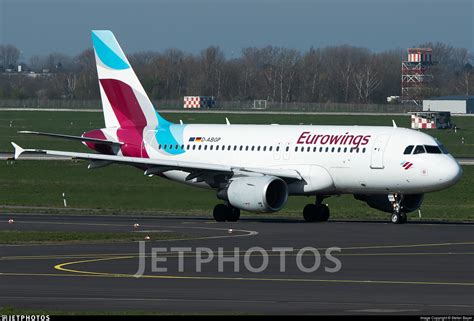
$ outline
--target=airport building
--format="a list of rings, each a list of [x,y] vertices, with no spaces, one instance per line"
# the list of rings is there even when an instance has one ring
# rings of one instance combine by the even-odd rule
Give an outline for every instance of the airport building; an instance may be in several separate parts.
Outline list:
[[[466,96],[459,95],[455,96],[448,96],[436,97],[428,99],[423,100],[423,111],[445,111],[453,113],[462,114],[474,114],[474,96]]]

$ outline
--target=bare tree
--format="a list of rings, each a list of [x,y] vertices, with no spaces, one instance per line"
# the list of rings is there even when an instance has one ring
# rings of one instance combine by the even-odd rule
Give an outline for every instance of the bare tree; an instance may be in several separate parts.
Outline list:
[[[66,77],[67,85],[66,89],[67,87],[68,96],[70,99],[74,99],[75,97],[75,92],[77,84],[77,75],[73,73],[68,73]]]
[[[14,46],[9,44],[5,44],[7,45],[0,45],[0,61],[4,69],[5,68],[12,68],[16,65],[18,60],[20,56],[20,50]]]
[[[374,57],[371,57],[361,64],[361,65],[355,73],[353,82],[355,87],[357,91],[359,101],[366,103],[369,103],[369,98],[375,89],[377,89],[381,83],[381,80],[375,68]]]

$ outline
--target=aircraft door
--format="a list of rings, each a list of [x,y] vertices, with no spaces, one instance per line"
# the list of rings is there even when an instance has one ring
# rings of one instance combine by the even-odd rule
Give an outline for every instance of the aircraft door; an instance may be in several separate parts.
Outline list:
[[[371,155],[371,163],[370,167],[373,169],[383,169],[384,167],[383,158],[385,149],[388,141],[390,137],[389,135],[380,135],[378,136],[377,136],[374,144],[373,145]]]

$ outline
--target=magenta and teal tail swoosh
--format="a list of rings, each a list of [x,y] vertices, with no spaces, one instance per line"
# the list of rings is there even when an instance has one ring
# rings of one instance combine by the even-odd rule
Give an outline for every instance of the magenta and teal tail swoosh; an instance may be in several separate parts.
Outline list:
[[[92,40],[96,58],[96,63],[106,128],[153,127],[158,126],[158,118],[155,110],[152,104],[132,68],[129,62],[112,32],[108,30],[94,30],[92,33]]]
[[[149,157],[150,153],[156,152],[157,148],[145,148],[144,137],[146,132],[154,131],[154,139],[148,141],[148,146],[163,145],[171,146],[181,145],[184,126],[172,124],[159,115],[155,109],[112,32],[107,30],[96,30],[91,32],[96,61],[101,97],[106,128],[104,132],[111,136],[110,139],[117,140],[123,143],[119,150],[124,156]],[[176,155],[183,153],[182,149],[175,148],[168,150],[157,149],[162,153]]]

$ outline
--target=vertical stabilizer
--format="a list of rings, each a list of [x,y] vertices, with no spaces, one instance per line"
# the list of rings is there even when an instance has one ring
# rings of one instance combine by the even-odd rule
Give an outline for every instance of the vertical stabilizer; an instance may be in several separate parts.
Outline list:
[[[156,127],[158,124],[158,116],[151,102],[143,88],[125,55],[112,32],[108,30],[94,30],[92,33],[92,40],[95,53],[96,63],[99,81],[100,91],[106,127],[127,128],[133,127],[137,128],[150,127]]]

